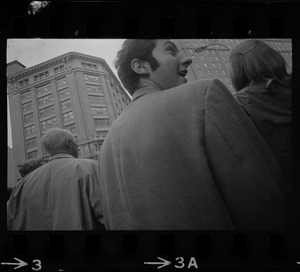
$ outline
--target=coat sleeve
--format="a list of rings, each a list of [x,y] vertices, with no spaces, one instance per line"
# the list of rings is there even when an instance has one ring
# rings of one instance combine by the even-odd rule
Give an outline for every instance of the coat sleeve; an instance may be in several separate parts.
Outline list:
[[[282,229],[286,228],[285,211],[286,194],[288,190],[288,184],[273,155],[264,141],[246,114],[234,99],[232,95],[222,83],[218,80],[211,80],[205,94],[205,145],[208,161],[216,184],[227,208],[237,229]]]

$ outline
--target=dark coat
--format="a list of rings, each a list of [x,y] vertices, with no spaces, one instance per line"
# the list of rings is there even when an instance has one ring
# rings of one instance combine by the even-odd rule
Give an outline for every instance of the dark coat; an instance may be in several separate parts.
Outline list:
[[[290,181],[291,179],[291,167],[292,127],[292,111],[291,107],[292,101],[292,93],[291,88],[277,86],[272,89],[272,91],[268,91],[265,84],[262,84],[249,86],[236,93],[235,97],[240,105],[244,108],[272,151],[279,164]]]
[[[164,91],[152,88],[139,89],[133,96],[133,101],[113,124],[102,146],[99,158],[100,184],[106,229],[117,230],[191,230],[282,229],[285,225],[284,213],[286,184],[285,178],[272,154],[255,127],[227,89],[219,80],[202,80],[189,83]]]

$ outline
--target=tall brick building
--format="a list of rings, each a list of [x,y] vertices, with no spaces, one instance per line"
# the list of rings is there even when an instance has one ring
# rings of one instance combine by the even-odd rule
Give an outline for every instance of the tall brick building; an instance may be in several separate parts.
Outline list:
[[[85,158],[96,158],[101,145],[112,123],[120,114],[125,107],[130,103],[131,99],[104,59],[74,52],[70,52],[29,68],[17,61],[7,63],[7,92],[9,99],[14,159],[16,165],[32,158],[49,156],[40,143],[41,137],[47,130],[53,127],[65,128],[71,131],[76,137],[79,147],[79,156]]]

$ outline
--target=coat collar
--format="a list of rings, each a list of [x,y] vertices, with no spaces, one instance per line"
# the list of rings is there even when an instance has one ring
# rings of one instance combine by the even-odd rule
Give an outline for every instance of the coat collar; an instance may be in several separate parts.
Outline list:
[[[75,158],[71,155],[63,153],[58,153],[60,154],[56,154],[49,159],[48,162],[55,159],[64,158]]]
[[[156,88],[152,86],[146,86],[148,87],[144,87],[136,91],[135,92],[132,96],[132,102],[139,98],[140,97],[147,94],[161,91],[158,87]]]

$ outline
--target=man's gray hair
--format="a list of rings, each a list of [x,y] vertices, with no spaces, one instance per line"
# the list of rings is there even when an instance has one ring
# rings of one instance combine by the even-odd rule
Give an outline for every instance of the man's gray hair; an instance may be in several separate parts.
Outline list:
[[[49,130],[43,135],[43,136],[41,140],[42,143],[47,152],[51,155],[57,150],[60,149],[64,149],[67,147],[66,142],[67,138],[73,141],[74,142],[76,142],[76,140],[72,133],[68,130],[59,128],[53,128]]]

